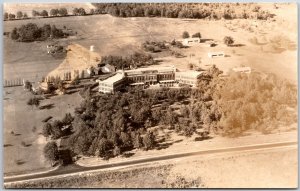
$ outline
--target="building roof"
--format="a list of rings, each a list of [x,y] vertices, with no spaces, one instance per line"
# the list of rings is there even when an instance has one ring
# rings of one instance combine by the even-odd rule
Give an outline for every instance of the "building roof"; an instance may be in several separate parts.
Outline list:
[[[238,67],[231,69],[236,72],[247,71],[251,71],[251,68],[249,67]]]
[[[132,70],[125,70],[124,72],[128,75],[142,74],[147,73],[154,73],[169,72],[173,72],[175,71],[175,67],[166,66],[164,67],[154,67],[144,68],[140,68]]]
[[[202,38],[196,37],[191,37],[187,38],[182,39],[184,40],[200,40]]]
[[[209,52],[208,55],[222,54],[224,54],[224,52],[222,51],[218,51],[220,52]]]
[[[185,71],[177,72],[176,71],[175,76],[182,76],[192,78],[196,78],[203,73],[203,71],[199,71],[189,70],[190,71]]]
[[[123,79],[124,78],[124,74],[122,73],[116,73],[115,75],[108,78],[102,81],[100,81],[101,83],[112,84],[113,84]]]

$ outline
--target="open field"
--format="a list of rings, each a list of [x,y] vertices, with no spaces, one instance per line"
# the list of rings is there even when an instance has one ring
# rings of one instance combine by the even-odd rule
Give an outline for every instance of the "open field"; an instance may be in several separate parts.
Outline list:
[[[28,98],[32,97],[31,93],[23,90],[23,87],[4,88],[4,99],[3,103],[4,107],[4,128],[3,132],[4,140],[4,161],[3,165],[5,174],[28,172],[36,170],[48,168],[50,167],[50,163],[45,160],[42,153],[44,145],[47,143],[45,137],[41,135],[43,124],[42,120],[50,116],[54,117],[50,120],[62,119],[67,112],[74,113],[74,107],[80,102],[81,98],[78,93],[62,96],[56,96],[41,101],[40,106],[51,104],[53,104],[52,108],[40,110],[40,109],[27,105]],[[22,142],[26,142],[26,146],[21,145]],[[33,127],[36,127],[36,131],[32,131]],[[13,130],[14,134],[10,134]]]
[[[286,50],[279,53],[267,53],[263,51],[261,46],[250,44],[249,39],[262,36],[266,38],[271,38],[277,35],[281,35],[291,40],[294,44],[297,43],[297,28],[292,24],[296,18],[292,17],[296,12],[296,7],[294,4],[286,5],[285,10],[288,20],[285,20],[285,25],[282,25],[282,20],[283,14],[279,14],[276,21],[233,20],[241,24],[236,25],[237,30],[230,30],[228,27],[231,21],[214,21],[160,18],[118,18],[107,15],[97,15],[77,17],[54,18],[12,21],[8,21],[4,22],[4,31],[10,31],[15,27],[31,22],[41,25],[47,23],[54,24],[59,28],[65,26],[78,33],[76,37],[60,40],[60,43],[77,43],[87,48],[91,45],[95,46],[97,52],[101,55],[128,55],[136,51],[142,52],[140,47],[143,42],[147,40],[154,41],[168,41],[181,38],[182,31],[187,31],[191,34],[201,32],[203,39],[214,39],[218,45],[210,48],[198,46],[178,51],[183,53],[187,57],[178,59],[167,55],[162,59],[164,65],[174,65],[181,69],[187,69],[187,63],[193,63],[202,67],[208,65],[215,64],[225,71],[234,66],[250,66],[257,70],[275,73],[282,77],[296,82],[297,70],[297,50]],[[4,70],[4,78],[28,78],[33,81],[43,76],[58,66],[63,60],[56,60],[47,54],[45,46],[51,42],[19,43],[13,42],[5,36],[4,43],[5,47]],[[211,51],[224,51],[229,57],[214,59],[208,59],[207,53]],[[222,43],[224,36],[232,36],[237,44],[242,44],[238,47],[227,47]],[[243,28],[244,24],[252,24],[256,26],[251,33]],[[289,24],[289,30],[284,29]]]

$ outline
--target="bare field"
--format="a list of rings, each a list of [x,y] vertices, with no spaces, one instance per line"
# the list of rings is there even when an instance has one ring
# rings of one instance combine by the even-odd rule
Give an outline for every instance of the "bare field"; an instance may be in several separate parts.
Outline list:
[[[41,110],[37,108],[27,105],[28,98],[32,97],[31,93],[24,91],[22,87],[4,88],[4,99],[3,103],[4,107],[4,125],[5,127],[3,132],[4,140],[4,173],[6,174],[27,172],[31,172],[35,170],[50,168],[50,163],[45,160],[43,154],[43,147],[47,142],[45,137],[41,135],[43,124],[42,120],[51,115],[55,119],[62,119],[67,112],[74,113],[74,107],[80,102],[81,98],[78,93],[62,96],[56,96],[49,99],[42,100],[40,104],[41,106],[49,104],[53,104],[53,108]],[[22,146],[22,142],[26,142],[26,146]],[[35,126],[36,130],[32,131]],[[11,133],[13,130],[14,134]]]

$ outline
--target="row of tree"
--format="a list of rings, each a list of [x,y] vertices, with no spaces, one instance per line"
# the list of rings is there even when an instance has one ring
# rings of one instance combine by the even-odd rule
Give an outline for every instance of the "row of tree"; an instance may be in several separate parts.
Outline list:
[[[100,65],[105,64],[107,64],[112,65],[116,67],[116,69],[126,69],[131,67],[135,68],[136,67],[140,67],[142,66],[155,64],[155,61],[151,55],[135,52],[135,53],[131,55],[126,57],[118,56],[111,56],[113,55],[107,56],[103,56],[101,59]]]
[[[36,10],[32,10],[32,17],[55,17],[59,16],[64,17],[69,15],[69,13],[67,9],[63,7],[62,8],[56,9],[52,9],[48,12],[47,10],[38,11]],[[28,17],[27,13],[23,13],[22,11],[18,11],[16,14],[16,15],[11,13],[5,12],[4,15],[4,20],[24,19],[28,18]],[[81,7],[82,8],[75,8],[72,10],[72,14],[78,16],[78,15],[82,16],[88,14],[85,9]],[[89,14],[95,14],[94,9],[91,9]]]
[[[90,15],[97,14],[110,14],[114,16],[121,17],[156,17],[179,18],[206,19],[213,19],[217,20],[222,19],[253,19],[266,20],[273,17],[273,15],[267,11],[261,9],[261,7],[254,3],[171,3],[173,4],[165,3],[93,3],[96,8],[90,10],[88,14],[84,8],[75,8],[71,11],[73,15],[81,15],[79,16],[90,14]],[[65,16],[69,15],[69,14],[66,8],[62,8],[58,9],[51,9],[49,13],[45,10],[39,12],[35,10],[32,11],[32,17],[39,16],[45,17],[52,16]],[[5,13],[4,16],[4,20],[11,20],[15,19],[28,18],[27,14],[25,13],[21,15],[22,12],[18,11],[17,15]]]
[[[167,3],[93,3],[97,7],[94,13],[99,14],[107,13],[114,16],[123,17],[156,17],[179,18],[208,19],[260,19],[265,20],[274,16],[268,12],[261,9],[261,7],[254,3],[171,3],[173,4]]]
[[[63,30],[61,29],[56,28],[56,26],[54,25],[50,26],[49,24],[45,24],[43,27],[39,27],[35,24],[33,23],[29,23],[27,24],[22,26],[18,28],[14,28],[11,33],[10,35],[11,39],[23,42],[27,42],[40,41],[45,40],[49,38],[62,38],[68,36],[68,34],[63,32]]]

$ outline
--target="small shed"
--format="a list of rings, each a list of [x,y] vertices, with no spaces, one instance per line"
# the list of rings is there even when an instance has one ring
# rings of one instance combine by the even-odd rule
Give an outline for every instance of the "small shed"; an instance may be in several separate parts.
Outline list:
[[[209,52],[208,55],[209,58],[221,57],[225,57],[225,53],[223,52]]]

